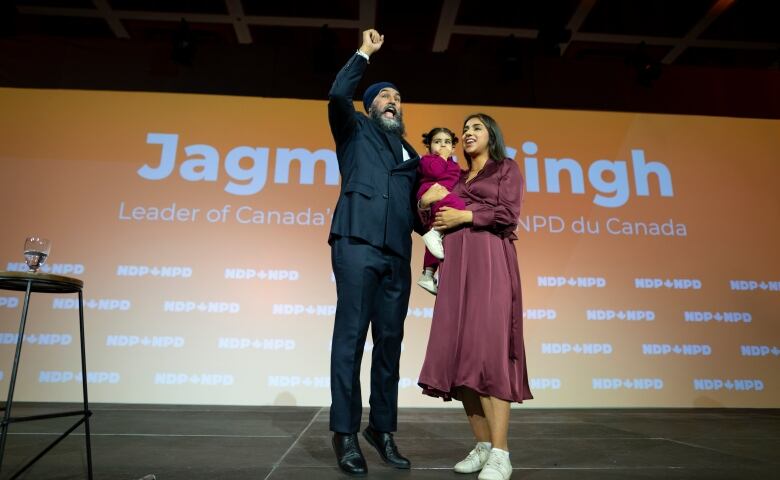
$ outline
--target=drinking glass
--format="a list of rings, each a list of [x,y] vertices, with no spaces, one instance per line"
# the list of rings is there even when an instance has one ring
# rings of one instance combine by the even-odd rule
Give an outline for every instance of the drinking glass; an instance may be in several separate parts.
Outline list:
[[[44,264],[50,251],[51,243],[48,239],[44,239],[36,236],[31,236],[25,239],[24,254],[26,263],[29,269],[29,272],[36,273],[40,267],[40,266]]]

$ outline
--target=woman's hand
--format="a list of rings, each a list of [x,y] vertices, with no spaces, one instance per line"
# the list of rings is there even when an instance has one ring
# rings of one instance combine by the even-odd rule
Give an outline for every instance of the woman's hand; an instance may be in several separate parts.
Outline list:
[[[449,230],[465,224],[470,224],[473,219],[473,213],[469,210],[460,210],[449,207],[442,207],[437,213],[432,225],[435,230]]]
[[[446,188],[437,183],[435,183],[422,196],[420,200],[420,207],[427,208],[433,203],[443,199],[445,197],[450,193]]]

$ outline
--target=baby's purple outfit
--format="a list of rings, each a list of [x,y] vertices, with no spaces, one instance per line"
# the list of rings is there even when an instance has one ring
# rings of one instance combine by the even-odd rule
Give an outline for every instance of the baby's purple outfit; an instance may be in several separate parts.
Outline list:
[[[418,169],[421,175],[421,183],[417,195],[418,201],[428,190],[433,185],[437,183],[444,187],[451,192],[460,179],[461,169],[456,160],[451,157],[446,160],[436,154],[426,154],[421,158]],[[430,228],[437,212],[445,206],[460,210],[466,210],[464,201],[456,195],[451,193],[442,199],[432,204],[429,220],[426,226]],[[426,248],[424,260],[424,268],[435,268],[439,262]]]

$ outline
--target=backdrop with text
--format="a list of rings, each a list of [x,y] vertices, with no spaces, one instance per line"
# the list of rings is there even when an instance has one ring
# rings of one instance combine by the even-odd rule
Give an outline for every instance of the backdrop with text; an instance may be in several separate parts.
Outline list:
[[[24,238],[33,234],[52,239],[52,251],[43,271],[85,280],[87,355],[91,400],[98,402],[263,405],[329,405],[329,354],[336,299],[327,235],[339,187],[338,167],[323,101],[173,94],[13,89],[0,89],[0,168],[4,185],[0,197],[0,270],[26,271],[22,253]],[[465,115],[482,110],[500,122],[511,155],[523,170],[527,188],[518,230],[528,364],[535,407],[780,407],[780,198],[780,121],[707,117],[488,107],[406,104],[407,139],[422,152],[421,134],[437,125],[460,131]],[[76,297],[33,294],[15,399],[30,401],[74,401],[81,397]],[[423,396],[416,384],[430,327],[435,298],[415,285],[411,296],[401,363],[400,406],[440,406],[442,401]],[[0,391],[7,389],[22,303],[20,293],[0,291]],[[413,273],[422,269],[423,244],[415,235]],[[370,354],[363,364],[363,388],[367,391]]]

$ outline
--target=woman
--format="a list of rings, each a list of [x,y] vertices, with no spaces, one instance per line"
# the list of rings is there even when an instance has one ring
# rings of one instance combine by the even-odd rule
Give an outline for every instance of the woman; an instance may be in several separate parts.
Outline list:
[[[452,192],[465,200],[466,210],[444,207],[436,214],[433,227],[448,233],[444,238],[445,259],[440,265],[438,290],[426,356],[419,379],[423,393],[448,400],[454,398],[462,402],[477,442],[476,447],[453,468],[460,473],[480,472],[479,480],[509,479],[512,471],[507,444],[510,404],[532,398],[528,383],[523,342],[521,298],[517,257],[514,243],[523,189],[523,179],[516,162],[506,158],[503,136],[495,121],[488,115],[478,113],[466,117],[462,136],[464,155],[468,165]],[[421,215],[425,217],[425,209],[448,193],[446,189],[436,186],[420,199]]]

